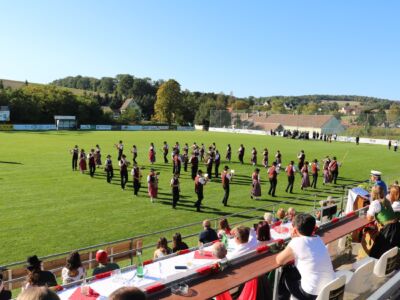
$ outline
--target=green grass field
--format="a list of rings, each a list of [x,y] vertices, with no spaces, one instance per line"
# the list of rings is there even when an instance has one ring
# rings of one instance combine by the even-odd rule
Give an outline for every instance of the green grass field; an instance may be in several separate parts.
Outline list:
[[[0,184],[1,188],[0,207],[1,212],[0,225],[0,265],[26,259],[27,255],[35,253],[41,256],[142,234],[232,213],[281,201],[293,202],[304,210],[310,210],[313,205],[313,194],[318,193],[322,199],[333,186],[323,187],[321,177],[318,190],[299,191],[300,177],[296,176],[295,195],[284,193],[287,181],[284,174],[280,173],[276,198],[267,197],[267,175],[265,169],[261,170],[263,196],[261,200],[252,200],[249,196],[253,168],[250,164],[250,150],[253,145],[258,149],[260,163],[262,149],[267,146],[270,152],[270,161],[278,148],[282,152],[284,165],[295,159],[298,152],[304,148],[308,160],[316,158],[321,159],[326,155],[337,156],[339,161],[345,158],[340,174],[339,184],[349,184],[369,178],[369,169],[377,169],[383,172],[387,181],[398,179],[398,153],[389,152],[385,146],[362,145],[289,140],[276,137],[199,132],[11,132],[0,132]],[[235,159],[229,166],[236,171],[228,207],[223,207],[221,203],[223,192],[220,182],[212,182],[205,186],[204,211],[198,214],[193,206],[195,200],[194,185],[188,172],[181,175],[181,192],[182,198],[177,210],[172,210],[169,184],[172,168],[170,164],[166,165],[162,162],[161,148],[163,139],[171,146],[178,140],[182,146],[186,141],[190,146],[194,141],[208,145],[215,141],[224,158],[227,143],[231,143]],[[126,152],[130,153],[130,147],[135,143],[139,150],[138,163],[146,167],[145,176],[149,166],[147,153],[150,142],[154,142],[158,153],[155,167],[160,173],[160,198],[153,205],[147,196],[147,187],[142,187],[139,198],[133,196],[131,179],[127,191],[121,191],[118,172],[113,183],[107,185],[103,170],[98,169],[95,178],[71,171],[71,157],[69,150],[76,144],[88,150],[98,144],[102,147],[103,160],[109,152],[113,157],[114,167],[117,167],[115,143],[120,139],[124,141]],[[241,142],[246,146],[245,166],[237,163],[236,151]],[[341,188],[337,188],[336,195],[340,195]],[[221,169],[226,163],[222,160]]]

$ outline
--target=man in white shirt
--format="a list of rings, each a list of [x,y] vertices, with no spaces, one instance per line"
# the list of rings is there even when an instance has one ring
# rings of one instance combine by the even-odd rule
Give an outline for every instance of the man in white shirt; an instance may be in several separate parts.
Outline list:
[[[249,252],[257,247],[257,239],[255,238],[250,239],[250,229],[249,227],[241,226],[237,226],[239,227],[235,227],[232,231],[234,239],[234,249],[232,252],[228,253],[227,258],[230,259],[237,257]]]
[[[308,214],[299,214],[294,217],[293,224],[292,239],[284,250],[276,256],[276,262],[282,266],[294,260],[295,265],[284,266],[278,289],[278,299],[290,299],[290,294],[296,299],[312,300],[316,298],[326,284],[335,279],[335,275],[330,257],[327,249],[319,236],[314,236],[313,233],[316,223],[315,218]]]

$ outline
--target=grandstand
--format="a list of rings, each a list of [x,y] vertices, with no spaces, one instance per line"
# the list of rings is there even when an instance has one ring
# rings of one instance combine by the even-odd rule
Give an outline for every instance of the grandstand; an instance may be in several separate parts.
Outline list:
[[[109,272],[87,278],[88,282],[93,289],[103,296],[110,294],[117,286],[136,285],[146,292],[148,299],[184,299],[185,295],[178,295],[170,292],[179,283],[188,283],[192,299],[206,299],[214,297],[218,299],[234,299],[241,294],[243,300],[243,293],[255,292],[257,278],[271,272],[275,272],[275,279],[269,287],[273,299],[276,299],[279,275],[282,271],[275,259],[280,250],[290,241],[290,234],[284,234],[283,226],[291,226],[289,223],[285,224],[278,222],[271,227],[272,241],[257,246],[243,254],[228,261],[211,258],[201,259],[196,257],[200,253],[195,241],[200,226],[199,222],[131,238],[79,249],[84,266],[88,271],[98,265],[94,258],[96,249],[103,248],[110,254],[111,262],[119,262],[126,267],[122,268],[121,274]],[[378,260],[364,259],[355,264],[351,264],[359,246],[353,242],[350,247],[346,242],[352,234],[371,224],[364,216],[368,206],[352,211],[347,210],[358,201],[354,197],[354,192],[364,195],[358,187],[348,198],[341,197],[336,199],[337,205],[332,213],[337,213],[338,207],[347,209],[329,220],[321,218],[316,232],[328,247],[336,272],[337,278],[323,289],[317,299],[396,299],[400,285],[398,267],[399,257],[397,247],[390,250]],[[139,251],[144,253],[150,249],[154,249],[154,244],[144,245],[143,241],[149,236],[157,237],[168,232],[181,231],[185,228],[191,228],[185,238],[193,247],[158,259],[147,259],[144,263],[146,270],[144,278],[136,278],[136,256]],[[240,216],[239,221],[233,222],[233,226],[243,224],[248,226],[260,220],[265,211],[275,212],[286,202],[281,202],[261,208],[257,208],[226,216],[230,221]],[[6,287],[14,291],[21,286],[25,279],[25,269],[24,262],[15,262],[2,267]],[[65,262],[66,252],[42,258],[44,268],[59,276]],[[61,299],[68,299],[81,283],[80,281],[55,287]],[[333,206],[317,208],[314,202],[314,209],[310,213],[315,215],[320,211],[322,216],[327,215],[326,210],[332,211]],[[213,242],[204,246],[204,251],[211,251]],[[185,266],[184,270],[176,270],[173,266]],[[349,206],[344,204],[346,200],[351,201]],[[236,288],[241,285],[246,287],[242,290]],[[212,220],[216,227],[218,219]],[[349,185],[349,194],[353,191]]]

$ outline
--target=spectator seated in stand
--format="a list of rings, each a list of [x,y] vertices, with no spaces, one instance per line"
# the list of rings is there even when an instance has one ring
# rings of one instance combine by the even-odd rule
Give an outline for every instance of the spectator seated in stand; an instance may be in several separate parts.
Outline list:
[[[31,287],[27,289],[23,290],[17,298],[17,300],[60,300],[59,296],[54,292],[48,288],[43,286],[44,287]]]
[[[62,270],[62,278],[63,284],[66,284],[81,280],[85,277],[86,272],[82,265],[80,256],[78,252],[73,252],[68,256],[66,265]]]
[[[24,289],[34,286],[46,286],[50,287],[58,285],[55,277],[53,273],[49,271],[43,271],[41,266],[42,262],[43,261],[40,261],[36,255],[34,255],[27,258],[27,265],[26,267],[28,271],[27,280]]]
[[[258,244],[262,244],[267,241],[271,240],[270,228],[269,224],[265,221],[260,221],[255,227]]]
[[[328,251],[320,237],[313,234],[316,223],[315,218],[308,214],[297,214],[293,222],[292,238],[286,248],[276,256],[276,262],[280,265],[284,265],[278,288],[278,299],[289,299],[290,295],[297,299],[316,299],[324,286],[335,279],[335,275],[330,257]],[[286,265],[286,264],[294,260],[294,265]]]
[[[181,250],[189,249],[188,245],[184,242],[182,240],[181,234],[179,233],[175,233],[173,237],[172,244],[172,252],[174,253]]]
[[[199,235],[199,245],[204,244],[206,244],[214,241],[218,239],[218,238],[217,234],[215,230],[211,228],[211,224],[209,220],[204,220],[203,223],[203,229],[204,229]]]
[[[221,259],[225,258],[227,254],[227,250],[224,244],[220,242],[216,242],[212,247],[212,252],[213,256],[219,259]]]
[[[157,248],[154,253],[153,258],[155,259],[166,256],[172,253],[171,247],[170,249],[168,246],[168,242],[166,238],[161,236],[157,244]]]
[[[236,227],[232,230],[235,246],[233,251],[227,255],[228,259],[234,258],[235,257],[240,256],[256,248],[257,244],[257,239],[253,238],[251,242],[249,238],[250,236],[250,228],[241,225]]]
[[[273,214],[269,212],[266,212],[264,215],[264,221],[265,221],[271,226],[272,224],[273,226],[274,220],[275,222]]]
[[[221,218],[219,222],[219,229],[217,234],[219,239],[221,239],[224,233],[229,239],[231,236],[231,229],[229,225],[228,220],[225,218]]]
[[[103,273],[115,270],[120,268],[118,264],[114,263],[108,262],[108,255],[106,251],[104,250],[98,250],[96,254],[96,260],[99,264],[93,271],[93,276]]]
[[[389,190],[389,194],[386,197],[391,203],[393,211],[394,211],[398,219],[400,219],[400,187],[397,185],[392,185]]]
[[[296,210],[292,207],[291,207],[289,208],[288,209],[286,215],[286,221],[288,222],[292,222],[296,214]]]
[[[108,298],[108,300],[146,300],[147,297],[146,297],[145,293],[138,288],[136,287],[121,287],[113,292]]]
[[[3,276],[1,268],[0,270],[0,300],[10,300],[12,296],[12,295],[11,291],[6,290],[4,287]]]
[[[285,222],[286,213],[284,208],[279,208],[276,214],[277,220],[276,220],[277,222],[280,221],[283,223]]]

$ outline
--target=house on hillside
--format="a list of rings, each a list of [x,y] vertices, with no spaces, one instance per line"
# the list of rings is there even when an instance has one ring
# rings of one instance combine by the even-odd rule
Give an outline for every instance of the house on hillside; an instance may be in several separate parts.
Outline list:
[[[118,119],[120,115],[120,114],[119,110],[113,110],[111,107],[107,106],[101,106],[101,108],[104,114],[108,114],[112,115],[113,120],[114,119]]]
[[[313,132],[312,131],[318,132],[324,134],[338,134],[344,131],[345,129],[338,119],[331,115],[302,115],[280,114],[274,114],[267,117],[263,123],[281,124],[284,129],[293,131],[293,130]],[[259,125],[260,121],[259,119],[256,125]]]
[[[126,110],[131,109],[129,108],[135,109],[141,112],[141,108],[140,107],[137,103],[133,98],[130,98],[125,100],[119,110],[122,115]]]
[[[360,114],[361,110],[358,106],[344,106],[337,111],[345,115],[356,115]]]

